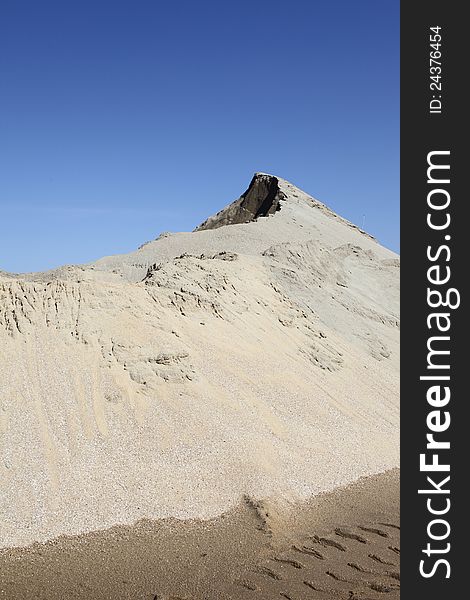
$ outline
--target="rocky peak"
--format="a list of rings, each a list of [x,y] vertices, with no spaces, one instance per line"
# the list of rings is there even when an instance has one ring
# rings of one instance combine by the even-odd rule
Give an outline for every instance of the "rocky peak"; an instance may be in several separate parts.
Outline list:
[[[194,230],[199,231],[209,229],[215,229],[227,225],[252,222],[261,217],[267,216],[276,212],[281,208],[280,201],[286,198],[285,194],[280,190],[279,183],[279,179],[275,176],[263,173],[255,173],[247,190],[235,201],[214,215],[210,217]]]

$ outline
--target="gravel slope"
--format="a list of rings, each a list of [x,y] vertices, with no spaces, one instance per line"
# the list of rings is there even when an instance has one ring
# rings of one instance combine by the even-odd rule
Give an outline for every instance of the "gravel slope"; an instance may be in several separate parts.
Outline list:
[[[143,517],[210,518],[237,504],[242,496],[275,500],[301,499],[398,465],[399,407],[398,403],[399,257],[290,183],[276,177],[280,210],[254,221],[165,236],[130,254],[103,258],[95,263],[25,276],[0,275],[0,545],[14,546],[133,522]]]

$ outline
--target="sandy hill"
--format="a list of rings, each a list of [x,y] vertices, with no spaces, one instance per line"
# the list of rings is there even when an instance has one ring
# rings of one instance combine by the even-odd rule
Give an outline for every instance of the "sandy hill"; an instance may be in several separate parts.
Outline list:
[[[206,518],[218,515],[246,497],[274,502],[299,499],[398,465],[398,419],[399,259],[370,236],[285,180],[266,174],[256,174],[244,195],[190,233],[165,234],[130,254],[103,258],[95,263],[24,276],[0,273],[0,541],[3,546],[20,545],[151,517]]]

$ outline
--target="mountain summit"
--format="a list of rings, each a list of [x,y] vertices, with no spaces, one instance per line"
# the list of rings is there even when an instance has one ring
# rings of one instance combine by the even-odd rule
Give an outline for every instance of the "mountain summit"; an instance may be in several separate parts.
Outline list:
[[[206,220],[194,230],[198,231],[213,229],[227,225],[253,222],[262,217],[272,215],[281,210],[283,203],[290,202],[298,203],[302,202],[311,207],[315,207],[328,212],[336,218],[341,218],[325,205],[304,192],[299,188],[279,177],[273,175],[257,172],[253,177],[247,190],[236,200]],[[357,229],[351,222],[341,219],[350,226]]]
[[[209,218],[196,228],[196,232],[207,229],[214,229],[226,225],[251,222],[256,220],[260,217],[264,217],[272,214],[281,209],[280,202],[287,197],[280,189],[278,178],[272,175],[261,173],[256,173],[253,177],[248,188],[239,199],[223,209],[215,215]]]

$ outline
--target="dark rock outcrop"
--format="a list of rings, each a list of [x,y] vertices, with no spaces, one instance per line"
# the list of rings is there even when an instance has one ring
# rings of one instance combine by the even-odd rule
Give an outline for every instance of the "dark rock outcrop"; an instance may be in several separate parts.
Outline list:
[[[286,198],[284,193],[280,191],[278,178],[274,176],[262,173],[255,173],[248,188],[241,197],[214,215],[210,217],[194,230],[197,231],[216,228],[227,225],[252,222],[256,220],[260,217],[264,217],[272,214],[281,209],[280,201]]]

